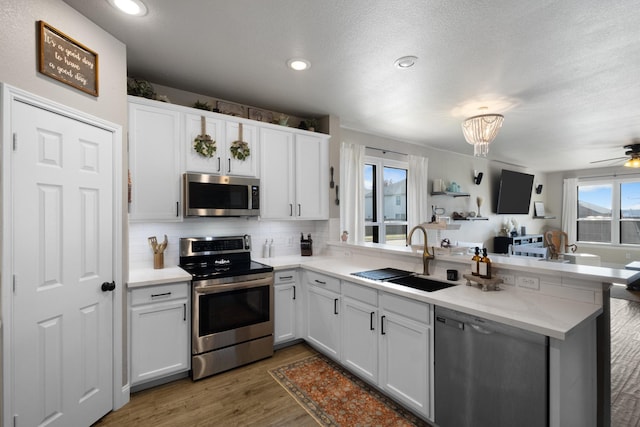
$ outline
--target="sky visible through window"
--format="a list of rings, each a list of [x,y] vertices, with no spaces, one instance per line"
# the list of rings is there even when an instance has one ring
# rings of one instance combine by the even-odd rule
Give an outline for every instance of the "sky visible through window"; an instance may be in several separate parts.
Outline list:
[[[587,186],[580,186],[578,195],[579,201],[589,203],[603,208],[610,211],[612,207],[612,189],[611,185],[589,185]],[[628,212],[635,211],[635,214],[630,216],[636,216],[640,215],[640,181],[638,182],[625,182],[621,183],[620,202],[620,207],[623,212]]]

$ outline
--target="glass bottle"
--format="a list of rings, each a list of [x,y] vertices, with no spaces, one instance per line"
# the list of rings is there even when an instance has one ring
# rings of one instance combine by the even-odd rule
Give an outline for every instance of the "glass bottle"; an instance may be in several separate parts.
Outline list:
[[[481,258],[479,254],[480,254],[480,250],[479,247],[475,247],[475,255],[472,257],[471,270],[472,275],[477,276],[479,275],[479,262]]]
[[[480,277],[486,278],[489,279],[491,278],[491,261],[489,257],[487,255],[487,249],[483,247],[483,255],[480,261],[479,266],[479,273]]]

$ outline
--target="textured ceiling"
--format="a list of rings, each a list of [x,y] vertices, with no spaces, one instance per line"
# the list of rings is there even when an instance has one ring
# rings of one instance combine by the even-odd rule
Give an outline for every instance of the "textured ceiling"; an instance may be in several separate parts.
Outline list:
[[[106,0],[64,0],[127,45],[128,74],[164,85],[299,116],[338,115],[344,127],[449,151],[471,154],[474,150],[465,142],[460,125],[464,117],[482,113],[480,105],[505,115],[504,126],[490,148],[489,158],[545,172],[617,165],[622,162],[590,164],[594,161],[624,156],[623,146],[640,137],[640,10],[636,0],[605,1],[599,0],[534,1],[528,0],[348,0],[145,0],[150,13],[143,17],[127,17],[116,12]],[[304,57],[313,63],[307,72],[293,72],[284,66],[291,57]],[[394,60],[407,54],[419,57],[415,67],[403,70],[394,67]]]

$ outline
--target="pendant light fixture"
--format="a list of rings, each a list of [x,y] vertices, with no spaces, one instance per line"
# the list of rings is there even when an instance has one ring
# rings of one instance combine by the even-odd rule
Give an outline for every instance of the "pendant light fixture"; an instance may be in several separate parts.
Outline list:
[[[489,149],[489,145],[497,135],[503,123],[504,117],[499,114],[484,114],[467,118],[462,124],[463,133],[466,141],[474,146],[474,156],[487,156]]]

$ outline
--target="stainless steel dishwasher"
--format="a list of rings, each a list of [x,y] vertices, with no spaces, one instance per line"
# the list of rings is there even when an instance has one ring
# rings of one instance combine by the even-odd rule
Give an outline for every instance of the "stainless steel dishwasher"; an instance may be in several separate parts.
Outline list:
[[[459,427],[470,426],[477,427],[548,426],[548,337],[440,307],[435,307],[435,421],[439,427]]]

